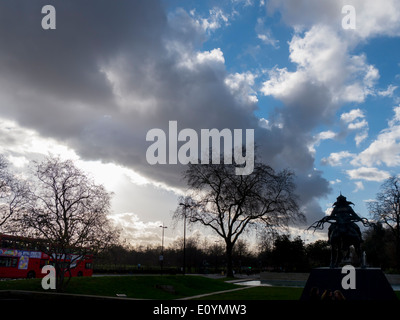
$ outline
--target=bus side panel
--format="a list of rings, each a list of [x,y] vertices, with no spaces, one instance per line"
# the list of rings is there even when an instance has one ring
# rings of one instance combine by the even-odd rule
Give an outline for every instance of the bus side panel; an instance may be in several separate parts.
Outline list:
[[[73,277],[78,276],[92,276],[93,272],[92,265],[92,261],[90,259],[86,259],[78,261],[75,267],[71,268],[71,274]]]
[[[45,276],[45,274],[41,274],[40,259],[34,258],[28,258],[25,256],[20,257],[8,258],[9,259],[16,259],[16,263],[8,266],[0,266],[0,278],[26,278],[30,277],[35,278],[41,278]],[[0,257],[0,259],[3,258],[3,259],[6,257]]]
[[[0,267],[0,278],[26,278],[27,274],[27,271],[25,270],[20,270],[14,267]]]
[[[0,278],[43,278],[48,273],[41,273],[41,259],[37,258],[29,258],[25,256],[20,257],[0,257],[0,259],[7,259],[7,261],[0,261]],[[93,272],[91,259],[86,259],[82,261],[79,261],[75,267],[71,269],[71,273],[72,277],[81,276],[92,276]],[[46,265],[42,261],[42,266]],[[14,259],[12,261],[9,259]],[[65,274],[68,275],[68,272]]]

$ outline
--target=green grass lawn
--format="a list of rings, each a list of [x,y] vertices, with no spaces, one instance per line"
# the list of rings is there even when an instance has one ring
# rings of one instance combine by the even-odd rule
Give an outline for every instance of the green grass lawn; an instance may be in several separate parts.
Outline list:
[[[73,293],[91,294],[109,296],[114,296],[118,293],[123,293],[132,298],[151,299],[175,299],[210,292],[231,289],[236,287],[235,285],[218,280],[211,279],[199,276],[166,276],[137,276],[115,277],[106,277],[79,279],[77,278],[71,279],[74,280],[67,289],[68,292]],[[175,293],[168,292],[159,286],[172,286]]]
[[[118,294],[126,294],[127,297],[145,299],[174,299],[206,293],[237,288],[236,285],[219,280],[212,279],[199,276],[173,276],[165,275],[163,276],[116,276],[72,278],[65,292],[67,293],[110,296],[114,297]],[[18,280],[0,281],[0,290],[11,290],[46,291],[41,288],[41,279],[22,279]],[[175,292],[174,293],[168,292],[164,289],[160,288],[162,286],[172,286]]]
[[[126,294],[128,298],[149,299],[176,299],[225,290],[239,288],[239,286],[234,284],[224,282],[228,279],[212,279],[200,276],[184,276],[180,275],[172,276],[168,275],[160,276],[120,276],[88,277],[72,278],[70,283],[65,293],[96,295],[114,297],[118,294]],[[197,299],[214,300],[299,300],[303,288],[271,287],[259,286],[241,290],[207,296]],[[41,279],[22,279],[20,280],[14,280],[0,281],[0,290],[19,290],[36,291],[45,292],[41,287]],[[159,286],[172,286],[175,292],[167,292]],[[396,290],[396,294],[400,300],[400,292]]]

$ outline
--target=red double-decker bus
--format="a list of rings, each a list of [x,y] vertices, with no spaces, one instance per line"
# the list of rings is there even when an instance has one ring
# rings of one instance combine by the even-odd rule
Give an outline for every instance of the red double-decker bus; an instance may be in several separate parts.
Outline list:
[[[43,278],[47,273],[42,274],[41,270],[45,265],[54,264],[54,254],[50,255],[44,253],[39,250],[39,246],[40,240],[29,238],[0,234],[0,278]],[[92,263],[93,265],[92,256],[90,255],[81,256],[70,254],[62,257],[58,256],[58,261],[62,260],[62,263],[69,264],[69,268],[71,272],[71,276],[91,276],[93,272]]]

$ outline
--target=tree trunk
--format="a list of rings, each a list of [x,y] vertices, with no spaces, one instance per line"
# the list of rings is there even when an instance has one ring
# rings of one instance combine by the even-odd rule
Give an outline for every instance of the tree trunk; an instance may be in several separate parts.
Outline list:
[[[60,293],[64,292],[65,288],[65,269],[60,266],[60,264],[63,262],[56,262],[55,269],[56,267],[56,291]]]
[[[59,272],[58,274],[57,272],[56,281],[56,291],[59,292],[63,292],[64,290],[64,285],[63,287],[64,281],[64,274],[63,272]]]
[[[233,264],[232,257],[233,245],[232,243],[227,241],[226,244],[226,249],[227,267],[227,272],[226,276],[229,277],[234,277],[233,270]]]
[[[398,226],[397,229],[395,233],[395,239],[396,243],[395,247],[396,253],[396,268],[400,269],[400,230]]]

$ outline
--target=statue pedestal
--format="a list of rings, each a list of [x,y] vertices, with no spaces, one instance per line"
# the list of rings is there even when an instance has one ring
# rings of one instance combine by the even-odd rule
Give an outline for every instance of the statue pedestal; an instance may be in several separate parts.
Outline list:
[[[301,300],[319,300],[324,291],[327,290],[331,291],[332,293],[336,290],[340,290],[346,300],[398,300],[390,284],[381,269],[377,268],[355,268],[355,289],[344,289],[342,286],[342,279],[348,275],[348,273],[342,273],[342,268],[316,268],[312,270],[302,293]],[[312,288],[318,288],[319,294],[319,298],[312,298]]]

